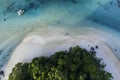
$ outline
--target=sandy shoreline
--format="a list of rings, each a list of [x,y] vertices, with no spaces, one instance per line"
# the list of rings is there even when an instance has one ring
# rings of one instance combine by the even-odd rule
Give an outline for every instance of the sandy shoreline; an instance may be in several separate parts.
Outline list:
[[[6,21],[3,21],[3,19],[1,16],[0,33],[1,31],[0,38],[1,38],[0,43],[3,43],[4,44],[2,45],[9,47],[9,49],[6,49],[6,47],[5,48],[5,53],[9,55],[10,54],[6,52],[11,49],[11,46],[15,47],[16,48],[10,57],[6,65],[5,63],[3,68],[2,68],[5,72],[5,77],[1,80],[8,80],[9,73],[11,73],[13,67],[19,62],[30,62],[34,57],[41,56],[48,56],[55,53],[57,51],[64,50],[68,50],[68,48],[74,46],[78,45],[83,48],[85,48],[90,51],[90,46],[96,47],[94,46],[99,45],[99,49],[95,50],[97,51],[97,57],[102,58],[103,58],[103,60],[107,65],[105,69],[113,74],[114,80],[120,80],[120,62],[117,58],[117,56],[120,60],[120,33],[115,30],[116,31],[109,30],[113,27],[108,25],[114,25],[113,28],[114,30],[115,24],[119,27],[119,20],[120,12],[119,8],[114,5],[105,5],[111,0],[94,0],[92,1],[86,1],[89,3],[83,4],[81,6],[81,2],[80,4],[65,5],[51,4],[47,5],[44,9],[40,8],[40,9],[34,11],[26,12],[23,16],[19,17],[18,17],[16,13],[15,14],[11,13],[6,15]],[[18,35],[24,32],[30,32],[28,31],[33,31],[27,35],[25,34],[26,36],[22,41],[17,47],[13,44],[14,42],[17,46],[17,37],[20,38],[19,36],[15,37],[15,39],[7,43],[7,45],[2,42],[8,39],[8,37],[13,37],[13,35],[18,34]],[[90,17],[93,19],[93,23],[91,19],[87,19]],[[97,2],[101,2],[102,6],[99,6],[101,5]],[[5,0],[9,2],[13,1],[14,0],[8,1],[10,0]],[[19,4],[24,5],[23,3],[19,3]],[[4,5],[1,5],[1,9],[2,7]],[[56,26],[54,27],[49,27],[51,26]],[[116,49],[118,51],[113,51]],[[94,20],[95,18],[95,22],[94,24]],[[103,25],[100,23],[104,23]],[[4,4],[4,1],[0,1],[3,2]],[[24,1],[19,1],[22,2]],[[96,24],[99,23],[101,24]],[[106,27],[108,28],[103,28]],[[11,44],[10,46],[9,43]],[[2,58],[1,59],[4,61]]]
[[[41,56],[48,56],[52,54],[54,54],[54,52],[64,50],[68,50],[69,48],[69,47],[78,45],[83,48],[87,49],[89,51],[91,46],[96,47],[94,46],[98,45],[100,47],[98,48],[100,49],[96,50],[97,54],[97,57],[102,58],[103,58],[104,63],[107,65],[105,69],[106,70],[113,74],[114,79],[112,80],[119,80],[120,78],[120,63],[118,59],[116,57],[111,49],[106,45],[105,41],[104,37],[103,39],[100,35],[97,35],[97,33],[91,36],[89,35],[79,35],[73,36],[69,34],[68,35],[64,34],[60,34],[62,33],[58,32],[59,34],[55,34],[53,35],[52,33],[48,34],[42,35],[34,33],[29,34],[19,45],[15,50],[11,56],[10,60],[8,62],[3,68],[5,72],[5,76],[6,75],[3,79],[3,80],[7,80],[9,73],[11,73],[13,67],[19,62],[30,62],[34,57]],[[49,31],[47,32],[49,33]],[[89,44],[90,46],[88,46]]]

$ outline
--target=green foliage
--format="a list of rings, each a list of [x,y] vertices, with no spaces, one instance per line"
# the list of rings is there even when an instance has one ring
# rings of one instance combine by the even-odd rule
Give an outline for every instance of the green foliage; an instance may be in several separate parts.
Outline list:
[[[22,64],[23,63],[19,63],[13,68],[12,72],[14,72],[14,74],[12,73],[10,74],[9,79],[10,80],[30,80],[29,77],[29,75],[27,71],[28,67],[28,63]],[[23,75],[27,75],[28,76],[23,76]]]
[[[111,73],[104,71],[105,65],[103,62],[101,65],[101,59],[97,58],[95,52],[89,52],[84,49],[82,49],[78,46],[75,47],[71,48],[70,47],[69,51],[63,51],[57,52],[49,57],[38,57],[33,59],[32,62],[28,63],[19,63],[13,68],[12,72],[9,76],[9,80],[111,80],[112,78],[112,77]]]

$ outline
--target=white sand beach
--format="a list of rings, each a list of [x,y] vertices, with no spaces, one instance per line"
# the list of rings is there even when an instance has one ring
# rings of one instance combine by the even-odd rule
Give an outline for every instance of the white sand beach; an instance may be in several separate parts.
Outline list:
[[[104,59],[102,61],[107,65],[105,69],[107,71],[111,73],[112,73],[113,77],[114,77],[113,80],[119,80],[120,78],[120,63],[119,61],[114,54],[113,50],[104,42],[106,42],[106,38],[101,34],[97,32],[89,31],[86,30],[86,34],[87,33],[90,35],[83,34],[76,35],[77,33],[71,34],[68,30],[68,35],[67,33],[66,35],[64,30],[60,28],[55,29],[56,32],[57,30],[57,34],[54,33],[54,31],[44,28],[46,29],[37,29],[37,30],[33,32],[28,34],[18,46],[13,53],[10,58],[8,62],[3,68],[3,69],[5,72],[5,78],[4,76],[3,80],[7,80],[9,75],[9,73],[11,73],[13,67],[19,62],[30,62],[34,57],[43,56],[48,56],[54,54],[56,51],[67,50],[71,47],[74,46],[78,45],[83,48],[87,49],[89,51],[92,45],[94,48],[97,44],[99,47],[99,49],[96,49],[97,55],[97,57]],[[90,32],[91,34],[88,33]],[[81,32],[82,33],[82,29]]]
[[[108,66],[104,69],[113,74],[113,80],[120,80],[120,60],[118,60],[118,58],[120,59],[120,26],[119,28],[120,22],[120,9],[117,0],[99,0],[85,1],[75,4],[72,3],[68,4],[65,3],[63,4],[57,2],[52,4],[50,3],[44,4],[42,8],[41,3],[39,9],[25,11],[25,13],[21,16],[17,16],[17,11],[26,6],[27,3],[22,0],[1,0],[0,3],[0,35],[0,50],[4,51],[0,54],[0,67],[4,66],[3,67],[2,69],[5,73],[5,77],[2,78],[2,80],[8,80],[8,77],[11,72],[13,67],[19,62],[30,62],[34,57],[43,56],[48,56],[54,54],[56,51],[67,50],[71,47],[74,46],[78,45],[83,48],[87,49],[89,51],[92,45],[94,48],[97,44],[100,48],[96,50],[97,54],[97,57],[102,58],[103,58],[103,62]],[[7,13],[5,8],[6,8],[10,6],[12,4],[14,4],[13,8],[15,9],[11,12],[7,11]],[[37,0],[32,0],[35,4],[39,3],[35,1]],[[28,1],[30,0],[26,0],[24,1]],[[46,1],[48,0],[44,0],[42,1]],[[109,1],[113,1],[112,3]]]

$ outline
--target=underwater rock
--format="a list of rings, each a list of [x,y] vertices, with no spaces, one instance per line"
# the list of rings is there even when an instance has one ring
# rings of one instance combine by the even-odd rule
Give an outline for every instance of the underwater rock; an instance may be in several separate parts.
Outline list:
[[[72,2],[72,3],[76,4],[77,2],[77,0],[71,0]]]
[[[6,21],[6,19],[3,19],[3,21]],[[0,50],[0,52],[1,52],[1,51]]]
[[[35,3],[33,2],[32,1],[29,5],[29,6],[32,10],[35,6]]]
[[[66,33],[66,35],[69,35],[69,33]]]

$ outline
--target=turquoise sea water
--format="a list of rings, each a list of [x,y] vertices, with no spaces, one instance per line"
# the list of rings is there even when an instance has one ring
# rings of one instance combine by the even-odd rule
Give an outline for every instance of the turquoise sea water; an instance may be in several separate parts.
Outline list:
[[[25,36],[28,33],[33,31],[31,30],[34,30],[38,28],[50,26],[57,26],[55,27],[64,26],[66,30],[68,28],[72,30],[73,29],[77,28],[81,29],[83,27],[89,27],[96,28],[105,32],[105,33],[102,34],[107,34],[106,36],[107,36],[109,42],[113,42],[113,44],[116,44],[117,48],[120,49],[120,21],[120,8],[118,2],[117,4],[117,0],[0,0],[0,68],[5,65],[5,63],[9,60],[10,54],[11,56],[12,52],[20,42]],[[21,9],[25,10],[25,12],[22,16],[18,16],[17,14],[18,9],[19,10]],[[95,25],[89,24],[88,24],[88,21],[91,21]],[[96,25],[95,24],[98,24],[103,25],[103,27],[100,26],[100,27]],[[117,55],[119,59],[120,58],[120,54],[114,54]],[[107,32],[112,33],[110,34],[108,36]],[[116,42],[117,40],[117,44]]]

